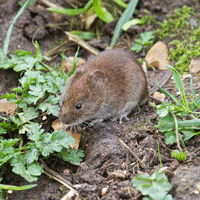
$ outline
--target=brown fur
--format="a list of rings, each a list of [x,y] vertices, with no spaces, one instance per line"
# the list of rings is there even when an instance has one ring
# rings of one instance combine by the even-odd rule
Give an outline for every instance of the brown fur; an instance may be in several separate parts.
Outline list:
[[[66,89],[62,98],[60,116],[62,122],[71,125],[79,124],[87,120],[99,119],[101,121],[110,117],[120,117],[120,120],[128,115],[135,106],[143,104],[148,100],[148,91],[146,77],[141,67],[131,54],[123,50],[108,50],[103,52],[91,59],[85,64],[77,68],[72,76],[68,79]],[[80,102],[82,105],[82,109],[77,110],[75,106]]]

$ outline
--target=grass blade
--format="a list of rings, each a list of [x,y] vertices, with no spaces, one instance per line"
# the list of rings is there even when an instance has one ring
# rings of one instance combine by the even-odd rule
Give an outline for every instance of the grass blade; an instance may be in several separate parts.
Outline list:
[[[13,21],[8,30],[7,35],[5,40],[3,49],[4,55],[7,55],[8,51],[8,48],[11,34],[14,24],[18,18],[22,13],[24,9],[35,1],[36,0],[28,0],[20,9],[16,15]]]
[[[181,127],[187,128],[191,128],[195,129],[195,127],[200,127],[200,119],[191,119],[193,120],[179,121],[178,120],[178,125],[179,129]],[[160,127],[163,128],[165,128],[165,130],[168,129],[173,129],[175,127],[174,122],[170,122],[166,124],[165,123],[164,127]]]
[[[176,85],[176,86],[178,89],[180,93],[181,97],[181,98],[186,109],[189,109],[188,103],[186,99],[185,91],[182,79],[178,71],[173,67],[169,65],[165,66],[169,68],[172,70],[173,74],[174,81]]]
[[[94,11],[101,20],[107,23],[109,23],[113,21],[114,19],[114,17],[107,11],[102,7],[99,0],[93,0],[93,7]]]
[[[81,14],[85,12],[92,6],[93,0],[89,0],[86,5],[82,8],[76,9],[68,9],[57,7],[53,7],[46,9],[54,13],[65,15],[75,16]]]
[[[119,38],[122,31],[122,27],[124,24],[125,23],[130,19],[133,14],[135,10],[135,8],[138,2],[138,0],[131,0],[127,7],[120,18],[115,28],[114,32],[110,46],[110,48],[113,48],[118,39]]]
[[[174,101],[180,106],[182,107],[182,105],[180,101],[174,96],[165,90],[160,87],[156,81],[158,87],[161,92],[170,98]]]
[[[123,8],[127,8],[127,4],[125,3],[121,0],[113,0],[114,2]]]
[[[0,184],[0,189],[13,190],[25,190],[30,189],[36,186],[38,185],[36,184],[34,184],[22,186],[18,186],[8,185]]]
[[[96,34],[92,32],[79,31],[75,30],[70,32],[71,34],[76,35],[85,40],[90,40],[96,37]]]

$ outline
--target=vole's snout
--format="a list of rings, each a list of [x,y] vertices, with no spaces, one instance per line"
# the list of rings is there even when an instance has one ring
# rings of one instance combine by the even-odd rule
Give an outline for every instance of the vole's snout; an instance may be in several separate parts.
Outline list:
[[[64,113],[60,112],[59,117],[62,123],[69,125],[75,124],[77,120],[78,116],[68,113]]]

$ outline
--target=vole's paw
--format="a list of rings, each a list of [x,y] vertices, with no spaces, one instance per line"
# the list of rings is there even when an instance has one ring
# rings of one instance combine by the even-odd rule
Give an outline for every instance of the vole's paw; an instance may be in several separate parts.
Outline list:
[[[88,125],[90,127],[94,126],[95,123],[99,123],[103,121],[103,118],[99,118],[101,119],[96,119],[90,122]]]
[[[118,120],[119,118],[119,123],[122,124],[123,123],[123,119],[126,119],[124,120],[129,121],[129,118],[127,117],[127,113],[123,113],[125,114],[122,114],[118,116],[113,119],[114,122]]]
[[[74,132],[80,132],[82,130],[80,126],[76,125],[67,125],[65,129],[65,130],[69,130],[71,134]]]

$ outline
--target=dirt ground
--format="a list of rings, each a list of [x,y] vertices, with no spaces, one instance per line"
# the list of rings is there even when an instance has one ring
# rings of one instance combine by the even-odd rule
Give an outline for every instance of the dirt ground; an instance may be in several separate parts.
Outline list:
[[[158,132],[154,126],[157,122],[158,118],[154,108],[150,105],[151,99],[149,103],[142,107],[139,114],[131,114],[129,117],[130,120],[120,124],[111,120],[100,123],[89,129],[85,129],[81,139],[80,149],[84,150],[85,157],[80,166],[74,166],[57,158],[50,158],[44,161],[48,167],[55,171],[69,181],[74,187],[80,195],[79,199],[86,199],[91,200],[100,199],[104,200],[111,199],[119,200],[126,199],[142,199],[141,195],[131,186],[131,181],[140,171],[145,172],[151,175],[154,170],[161,168],[158,153],[157,141],[159,141],[162,164],[168,171],[167,175],[172,186],[172,188],[170,192],[175,200],[196,200],[200,199],[200,193],[198,187],[200,183],[200,166],[199,162],[200,150],[200,136],[197,136],[186,144],[188,157],[187,161],[183,162],[179,162],[171,157],[171,151],[177,146],[166,146],[163,134]],[[9,48],[10,53],[13,54],[15,50],[20,49],[27,50],[35,53],[35,48],[31,41],[36,30],[42,26],[50,24],[60,23],[67,24],[62,28],[68,31],[70,25],[67,17],[62,17],[59,19],[46,10],[46,6],[38,0],[28,8],[24,12],[19,18],[14,26],[10,43]],[[32,189],[24,191],[14,191],[10,194],[6,193],[6,199],[11,200],[60,200],[62,196],[68,192],[65,187],[56,181],[43,174],[35,183],[39,185]],[[192,6],[197,13],[199,9],[198,1],[192,0],[175,1],[173,0],[149,0],[151,1],[140,0],[137,7],[138,15],[144,14],[144,9],[148,9],[152,14],[156,16],[156,20],[161,22],[166,18],[166,14],[170,13],[174,8],[179,8],[185,5]],[[13,19],[20,7],[17,0],[0,0],[0,48],[2,48],[9,27]],[[47,27],[42,29],[36,34],[35,39],[39,42],[41,50],[44,53],[55,47],[55,42],[60,42],[67,39],[61,30],[51,27]],[[11,70],[0,70],[0,96],[10,91],[10,89],[18,84],[19,75]],[[3,184],[18,185],[30,184],[19,176],[10,172],[3,179]],[[155,80],[162,80],[166,72],[155,72],[149,71],[147,76],[150,89],[155,85]],[[108,30],[105,30],[105,35],[102,40],[98,44],[94,42],[95,47],[102,51],[109,44],[111,36]],[[120,142],[120,138],[142,161],[148,168],[143,168]],[[141,29],[139,28],[131,34],[132,40],[142,32],[151,30],[155,30],[156,27],[148,26]],[[68,44],[66,55],[73,55],[76,49],[76,44]],[[54,66],[60,65],[60,58],[59,54],[64,49],[60,49],[60,52],[55,55],[51,63]],[[175,87],[170,79],[164,87],[164,88],[175,93]],[[194,76],[194,88],[200,93],[199,76]],[[53,1],[61,4],[64,7],[69,7],[66,0]],[[81,48],[79,56],[84,57],[88,53]],[[124,40],[119,44],[123,47],[131,46]],[[184,82],[189,93],[189,79],[185,79]],[[107,188],[105,196],[102,196],[101,192],[103,188]],[[65,169],[69,169],[70,173],[63,173]],[[121,37],[127,38],[127,33]],[[108,28],[113,30],[112,25]],[[136,55],[140,57],[144,55]]]

